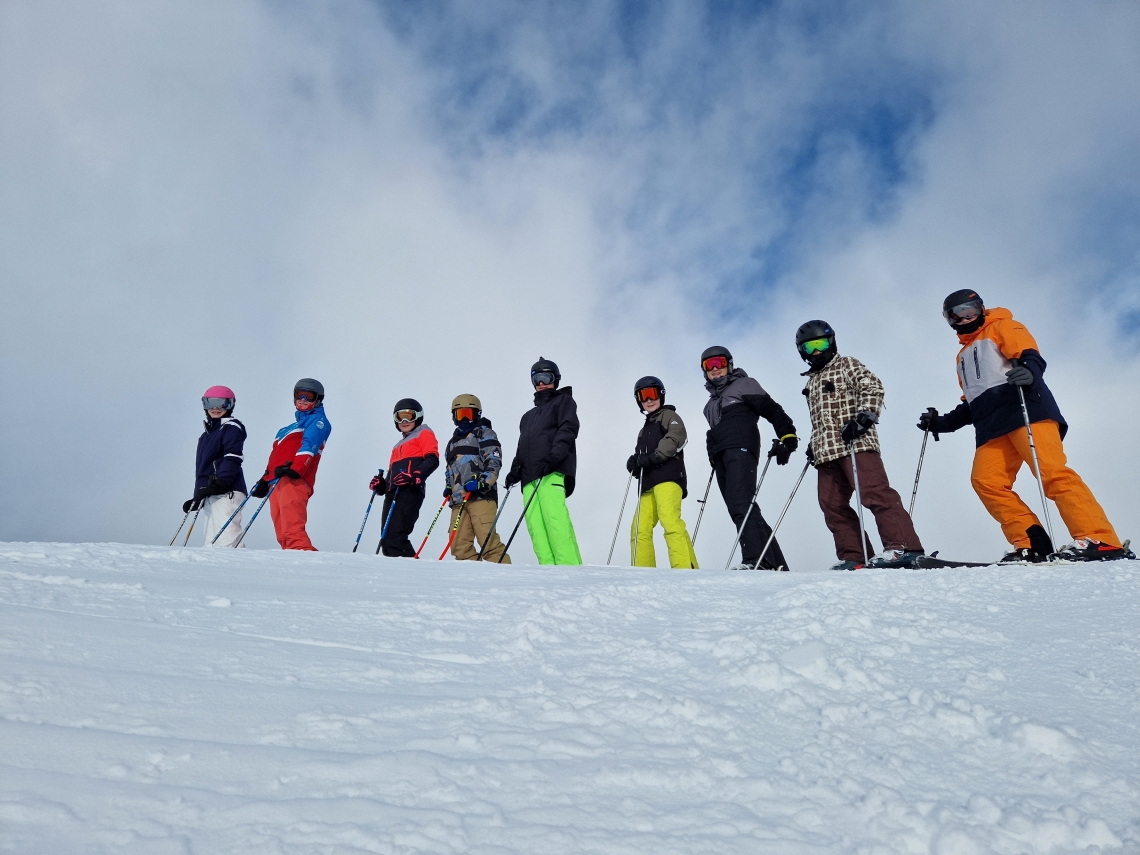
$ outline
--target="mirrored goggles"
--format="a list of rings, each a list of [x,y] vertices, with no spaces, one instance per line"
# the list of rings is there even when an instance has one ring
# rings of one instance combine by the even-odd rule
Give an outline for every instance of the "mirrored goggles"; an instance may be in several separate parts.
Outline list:
[[[202,397],[203,410],[218,409],[229,410],[233,408],[235,399],[223,397]]]
[[[552,385],[555,381],[555,376],[553,372],[545,371],[533,372],[531,376],[533,386],[537,386],[541,384]]]
[[[800,345],[805,354],[809,355],[825,351],[830,348],[830,341],[826,338],[819,338],[804,342]]]
[[[458,408],[453,411],[453,417],[456,422],[467,420],[474,421],[476,417],[474,408],[468,407],[461,408]]]
[[[724,356],[710,356],[702,362],[702,369],[707,372],[713,370],[728,368],[728,358]]]
[[[422,416],[422,413],[414,410],[399,410],[392,415],[396,424],[405,423],[414,423],[418,418]]]
[[[984,313],[984,306],[980,300],[973,300],[944,310],[944,316],[950,325],[954,326],[975,321]]]
[[[640,402],[651,400],[659,400],[663,391],[659,388],[650,386],[637,390],[637,400]]]
[[[316,402],[318,397],[317,393],[313,391],[296,389],[294,392],[294,401],[306,401],[311,403]]]

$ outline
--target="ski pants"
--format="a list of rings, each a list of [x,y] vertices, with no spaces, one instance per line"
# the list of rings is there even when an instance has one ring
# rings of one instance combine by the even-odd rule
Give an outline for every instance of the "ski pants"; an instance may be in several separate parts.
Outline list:
[[[280,478],[269,497],[270,509],[277,539],[282,549],[291,550],[318,551],[312,544],[306,531],[307,515],[307,504],[313,493],[312,487],[302,479]]]
[[[565,475],[556,472],[523,486],[524,499],[529,505],[526,514],[526,523],[536,557],[541,565],[581,565],[582,561],[572,522],[566,508]],[[537,497],[531,502],[531,497],[537,490]]]
[[[455,529],[457,517],[463,507],[462,514],[451,549],[452,554],[456,560],[475,560],[479,555],[478,548],[487,537],[493,523],[497,510],[497,501],[490,499],[475,499],[451,508],[451,528]],[[505,554],[505,548],[496,530],[487,543],[482,560],[492,563],[511,563],[509,556]]]
[[[426,492],[422,486],[405,485],[388,491],[382,509],[382,518],[385,522],[380,543],[382,554],[388,557],[415,557],[416,551],[409,538],[416,524]]]
[[[205,527],[205,546],[234,547],[241,535],[242,529],[241,513],[237,514],[215,543],[211,542],[225,523],[238,508],[246,497],[245,493],[234,492],[207,497],[202,504]],[[244,542],[239,546],[244,549]]]
[[[881,456],[878,452],[856,452],[861,503],[872,512],[884,549],[923,550],[910,518],[897,491],[890,487]],[[855,488],[851,458],[850,454],[818,465],[818,500],[828,528],[832,533],[838,559],[863,562],[863,547],[860,543],[860,527],[857,513],[850,503]],[[866,546],[868,558],[875,552],[868,536]]]
[[[681,515],[682,489],[679,483],[670,481],[656,485],[640,495],[639,509],[631,527],[631,551],[635,554],[634,567],[657,567],[653,537],[655,524],[660,521],[664,530],[667,549],[671,567],[675,569],[699,569],[692,543]]]
[[[971,483],[987,510],[1000,524],[1008,542],[1018,548],[1027,548],[1031,545],[1026,532],[1031,525],[1041,525],[1039,518],[1012,489],[1015,478],[1023,464],[1028,464],[1032,475],[1033,466],[1027,430],[1020,428],[1010,433],[987,442],[976,450],[971,475]],[[1033,436],[1039,462],[1045,495],[1054,502],[1071,536],[1075,539],[1089,538],[1117,548],[1122,544],[1100,505],[1078,474],[1068,466],[1057,423],[1051,419],[1033,423]]]
[[[720,453],[713,463],[719,490],[738,532],[746,514],[748,518],[740,537],[742,558],[745,563],[755,564],[765,544],[772,533],[772,529],[764,519],[759,508],[752,500],[757,484],[757,458],[745,449],[730,448]],[[777,540],[773,539],[764,557],[763,566],[772,569],[788,565]]]

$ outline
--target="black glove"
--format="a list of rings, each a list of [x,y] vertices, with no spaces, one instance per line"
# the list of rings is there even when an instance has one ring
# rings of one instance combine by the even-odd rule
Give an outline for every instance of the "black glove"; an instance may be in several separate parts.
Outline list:
[[[816,459],[814,453],[810,444],[808,444],[805,449],[805,455],[808,463],[813,466],[816,466]]]
[[[392,475],[390,479],[390,483],[391,487],[416,486],[422,485],[423,481],[421,474],[415,471],[401,471]]]
[[[785,465],[789,462],[791,454],[795,451],[798,446],[798,438],[794,435],[790,435],[783,438],[773,440],[773,444],[767,456],[776,458],[777,465]]]
[[[369,485],[370,490],[374,493],[382,495],[386,493],[387,489],[387,485],[381,470],[378,474],[371,479]]]
[[[871,413],[864,411],[857,414],[855,418],[850,421],[843,427],[841,435],[844,442],[850,444],[854,442],[869,431],[878,422],[878,417]]]
[[[205,488],[204,496],[222,495],[232,492],[233,488],[232,482],[222,479],[220,479],[216,476],[211,476],[208,483]]]
[[[664,462],[655,452],[645,452],[637,455],[637,466],[642,470],[655,468]]]
[[[540,462],[541,475],[544,477],[555,471],[555,470],[562,461],[556,455],[548,454]]]
[[[453,491],[452,487],[449,483],[444,489],[442,494],[444,499],[449,499],[452,495]]]
[[[1012,385],[1026,387],[1033,385],[1035,378],[1031,370],[1023,365],[1017,365],[1006,373],[1006,382]]]
[[[185,514],[198,509],[201,503],[199,499],[195,498],[185,501],[182,507]]]
[[[269,482],[263,477],[256,482],[250,493],[251,497],[256,498],[264,498],[268,495],[269,489]]]
[[[934,436],[935,442],[939,441],[939,432],[938,428],[940,416],[935,408],[931,407],[926,410],[921,416],[917,425],[921,430],[931,432]]]
[[[513,467],[512,469],[505,478],[504,483],[507,489],[510,489],[521,481],[521,475]]]
[[[639,454],[633,453],[627,460],[626,467],[628,472],[633,475],[637,474],[637,470],[639,469],[637,462]]]
[[[301,478],[301,474],[292,469],[292,460],[286,463],[277,467],[274,471],[274,478],[279,479],[283,477],[287,477],[294,480]]]

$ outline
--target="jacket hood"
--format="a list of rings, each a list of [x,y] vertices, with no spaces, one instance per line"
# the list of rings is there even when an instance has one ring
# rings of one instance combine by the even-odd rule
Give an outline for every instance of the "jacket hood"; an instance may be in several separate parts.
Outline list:
[[[567,387],[558,388],[534,393],[534,402],[535,406],[540,406],[546,403],[558,395],[572,395],[572,386],[565,386]]]
[[[735,368],[723,377],[714,380],[706,379],[705,387],[711,395],[716,396],[722,393],[727,386],[736,379],[747,378],[749,375],[741,368]]]
[[[964,346],[974,341],[988,327],[999,320],[1011,320],[1013,316],[1011,311],[1007,309],[998,307],[985,309],[985,321],[981,327],[974,331],[966,334],[958,334],[958,341]]]

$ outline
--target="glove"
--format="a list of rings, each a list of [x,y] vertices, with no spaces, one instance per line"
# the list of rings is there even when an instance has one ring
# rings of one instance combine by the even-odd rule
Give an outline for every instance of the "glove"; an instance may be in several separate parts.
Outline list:
[[[810,444],[808,444],[805,449],[805,455],[808,462],[811,466],[816,466],[816,459],[814,453]]]
[[[1022,365],[1017,365],[1006,373],[1006,382],[1012,385],[1026,387],[1033,385],[1035,378],[1032,372],[1026,367]]]
[[[185,513],[199,509],[201,503],[199,499],[195,498],[185,501],[182,507],[184,512]]]
[[[635,475],[639,467],[637,466],[638,454],[634,452],[627,460],[626,467],[628,472]]]
[[[449,483],[444,489],[442,494],[444,499],[448,499],[452,496],[453,492],[452,486]]]
[[[510,489],[521,481],[521,475],[517,473],[513,468],[506,477],[504,483],[507,489]]]
[[[555,471],[558,465],[562,462],[560,458],[552,454],[549,454],[540,461],[541,474],[543,477]]]
[[[298,472],[292,469],[292,460],[286,463],[277,467],[274,471],[274,478],[278,479],[285,477],[295,480],[301,478],[301,474]]]
[[[940,417],[937,410],[932,407],[926,410],[921,416],[917,425],[921,430],[932,433],[936,442],[939,441],[939,428],[938,428]]]
[[[768,458],[775,457],[777,465],[785,465],[789,462],[791,454],[795,451],[798,446],[798,438],[794,435],[789,435],[783,438],[774,440],[771,448],[768,454]]]
[[[472,478],[466,481],[463,488],[466,493],[476,493],[484,486],[477,478]]]
[[[251,497],[258,498],[264,498],[268,495],[269,489],[269,482],[263,477],[256,482],[250,493]]]
[[[413,472],[401,471],[391,476],[389,484],[393,487],[399,487],[413,485],[418,486],[423,483],[422,478],[418,473]]]
[[[204,488],[203,497],[217,495],[222,495],[233,491],[233,484],[228,480],[220,479],[216,476],[211,476],[208,483]]]
[[[714,452],[713,454],[714,444],[712,438],[712,432],[709,430],[706,434],[706,452],[711,466],[714,462]]]
[[[372,492],[383,495],[387,490],[387,486],[382,471],[370,480],[369,487]]]
[[[849,445],[865,434],[877,423],[878,419],[874,414],[863,411],[845,425],[841,434],[843,441]]]
[[[646,452],[636,455],[637,468],[642,470],[654,468],[664,461],[657,456],[656,452]]]

